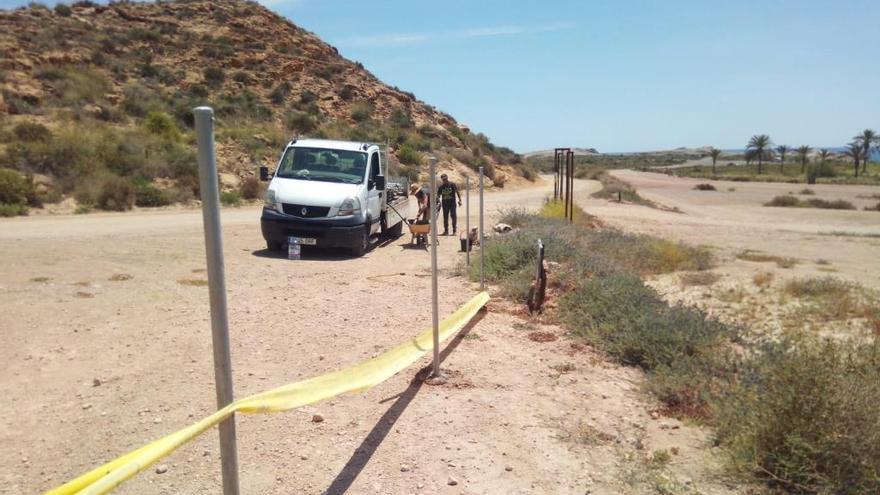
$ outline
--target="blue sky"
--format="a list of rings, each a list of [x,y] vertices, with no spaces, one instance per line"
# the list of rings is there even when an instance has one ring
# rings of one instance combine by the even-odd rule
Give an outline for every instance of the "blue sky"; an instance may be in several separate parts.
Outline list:
[[[877,55],[880,2],[873,0],[556,1],[530,2],[491,0],[402,1],[296,0],[267,0],[261,2],[337,47],[345,57],[359,61],[386,83],[408,90],[500,143],[521,152],[558,146],[595,147],[601,151],[637,151],[708,145],[724,148],[741,148],[752,134],[768,133],[777,144],[824,146],[842,145],[864,127],[880,129],[880,72]],[[0,0],[2,6],[23,4]]]

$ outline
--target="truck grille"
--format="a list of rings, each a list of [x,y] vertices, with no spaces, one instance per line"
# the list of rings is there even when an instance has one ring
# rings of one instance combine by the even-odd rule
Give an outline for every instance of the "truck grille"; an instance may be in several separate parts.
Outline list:
[[[282,209],[285,214],[303,218],[322,218],[328,215],[330,208],[326,207],[312,206],[282,203]]]

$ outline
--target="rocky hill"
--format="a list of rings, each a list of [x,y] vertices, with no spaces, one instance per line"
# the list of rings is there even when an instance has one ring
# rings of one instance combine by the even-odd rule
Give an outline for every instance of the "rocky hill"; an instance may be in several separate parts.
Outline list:
[[[325,137],[391,143],[393,172],[415,179],[425,178],[425,153],[433,153],[453,176],[471,174],[482,164],[497,187],[531,174],[511,150],[494,146],[485,135],[473,133],[454,118],[421,101],[411,93],[384,84],[360,64],[341,57],[336,49],[288,20],[255,3],[243,1],[199,0],[149,3],[117,2],[105,6],[86,1],[49,8],[32,3],[29,7],[0,12],[0,160],[0,166],[31,177],[37,188],[32,203],[54,202],[73,197],[80,208],[126,209],[133,203],[144,207],[191,199],[198,194],[191,109],[202,104],[214,106],[217,118],[218,161],[228,199],[259,196],[259,188],[252,178],[258,164],[273,165],[283,145],[293,136]]]

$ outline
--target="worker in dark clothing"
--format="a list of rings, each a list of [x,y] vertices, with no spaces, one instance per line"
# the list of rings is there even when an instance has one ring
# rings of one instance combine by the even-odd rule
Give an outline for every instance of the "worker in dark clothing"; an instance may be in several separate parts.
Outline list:
[[[438,187],[438,194],[441,200],[441,204],[443,213],[444,230],[442,235],[448,236],[448,229],[449,217],[451,214],[452,220],[452,233],[455,234],[457,229],[456,200],[457,195],[457,205],[461,207],[461,197],[457,186],[449,181],[446,173],[441,175],[442,184]]]

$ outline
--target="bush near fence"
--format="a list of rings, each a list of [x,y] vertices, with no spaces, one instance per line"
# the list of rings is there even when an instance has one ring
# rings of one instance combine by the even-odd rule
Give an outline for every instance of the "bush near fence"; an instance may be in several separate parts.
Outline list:
[[[697,309],[669,305],[640,279],[642,275],[712,268],[712,257],[707,251],[646,236],[627,234],[611,229],[592,229],[515,210],[504,211],[501,221],[518,227],[513,233],[488,239],[485,246],[485,279],[501,286],[504,294],[524,303],[534,269],[537,238],[544,241],[547,260],[561,263],[550,274],[548,299],[556,298],[557,311],[544,314],[556,319],[576,338],[581,338],[617,361],[645,370],[645,388],[658,398],[666,414],[694,419],[716,427],[717,442],[723,447],[731,472],[749,480],[761,481],[782,492],[880,494],[880,403],[880,346],[874,336],[865,341],[826,341],[794,334],[769,345],[750,344],[741,338],[741,329],[710,318]],[[479,277],[478,264],[473,264],[471,278]]]

